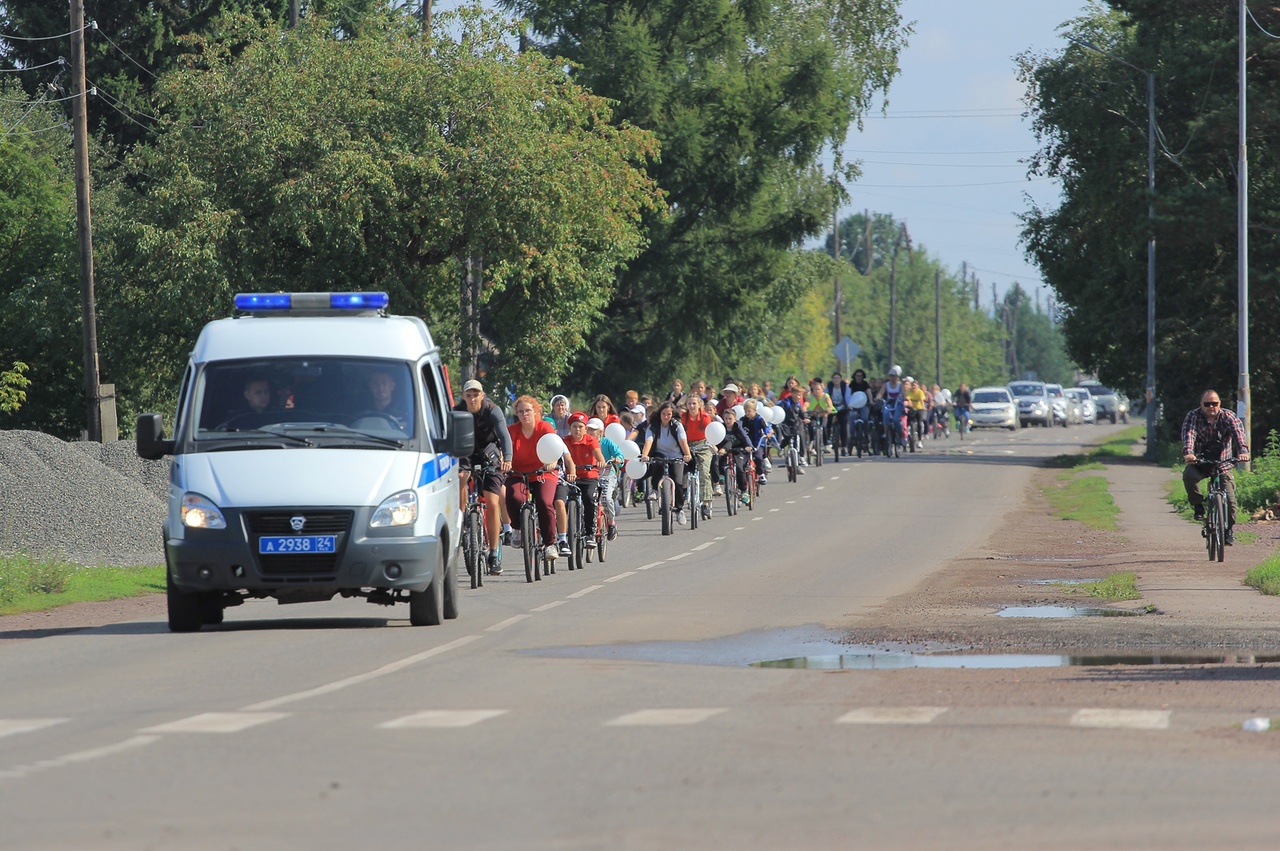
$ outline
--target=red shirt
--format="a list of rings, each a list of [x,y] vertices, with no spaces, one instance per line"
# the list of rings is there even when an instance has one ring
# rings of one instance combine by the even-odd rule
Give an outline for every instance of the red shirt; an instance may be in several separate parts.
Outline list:
[[[705,410],[695,418],[686,411],[681,416],[681,420],[686,430],[686,435],[689,442],[706,440],[706,427],[714,421],[714,416]]]
[[[599,478],[600,472],[597,466],[596,452],[600,446],[597,440],[590,435],[585,435],[580,442],[575,442],[571,437],[565,439],[571,457],[575,465],[578,478]],[[596,467],[596,469],[584,470],[584,466]]]
[[[511,424],[509,428],[513,448],[512,453],[512,470],[521,473],[534,472],[546,467],[537,455],[537,446],[540,439],[547,434],[557,434],[554,426],[544,420],[538,420],[534,425],[532,436],[525,437],[522,426],[519,422]]]
[[[722,396],[716,404],[716,410],[717,414],[723,415],[724,412],[732,408],[741,401],[741,397],[736,395],[734,401],[728,401]]]

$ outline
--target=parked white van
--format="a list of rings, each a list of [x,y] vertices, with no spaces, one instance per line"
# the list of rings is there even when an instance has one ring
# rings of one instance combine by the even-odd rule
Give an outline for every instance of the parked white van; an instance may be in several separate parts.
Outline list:
[[[471,454],[474,441],[473,416],[452,411],[446,372],[426,324],[417,317],[388,315],[386,293],[237,294],[233,317],[210,322],[200,333],[182,381],[172,439],[164,439],[160,414],[142,414],[137,421],[137,453],[148,460],[172,455],[169,514],[164,529],[170,630],[183,633],[221,622],[224,609],[252,598],[273,598],[286,604],[358,596],[378,605],[407,601],[412,625],[433,625],[458,615],[456,572],[461,527],[456,456]]]

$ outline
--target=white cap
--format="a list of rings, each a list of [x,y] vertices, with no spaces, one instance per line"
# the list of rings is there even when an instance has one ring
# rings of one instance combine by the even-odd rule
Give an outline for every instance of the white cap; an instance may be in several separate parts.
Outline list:
[[[603,430],[604,426],[603,422],[598,417],[591,417],[586,424],[586,425],[589,430]]]
[[[739,388],[734,384],[730,383],[725,385],[721,390],[722,394],[731,392],[735,394],[739,392]]]
[[[894,376],[901,376],[901,368],[897,365],[892,365],[889,370],[889,375]]]

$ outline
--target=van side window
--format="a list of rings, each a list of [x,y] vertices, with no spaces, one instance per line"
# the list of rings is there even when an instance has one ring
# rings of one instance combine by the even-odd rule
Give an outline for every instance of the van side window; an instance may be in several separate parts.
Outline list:
[[[189,364],[185,369],[181,384],[177,405],[172,422],[172,429],[170,437],[176,437],[180,432],[186,412],[186,402],[189,397],[190,387],[193,375],[193,369]]]
[[[426,392],[427,411],[431,434],[434,439],[439,440],[445,436],[444,413],[446,407],[431,363],[424,363],[422,367],[422,382]]]

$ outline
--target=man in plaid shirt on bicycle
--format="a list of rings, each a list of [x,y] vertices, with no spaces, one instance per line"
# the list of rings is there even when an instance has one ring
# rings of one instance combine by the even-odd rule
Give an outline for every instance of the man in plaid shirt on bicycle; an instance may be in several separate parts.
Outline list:
[[[1221,473],[1228,500],[1228,523],[1224,544],[1233,545],[1233,527],[1236,511],[1236,500],[1233,461],[1249,461],[1248,439],[1240,419],[1233,413],[1222,408],[1219,395],[1215,390],[1207,390],[1202,394],[1200,406],[1189,411],[1180,430],[1186,465],[1183,474],[1183,481],[1187,496],[1197,520],[1204,519],[1204,498],[1199,489],[1199,482],[1211,476],[1216,470]],[[1205,463],[1197,463],[1197,459],[1204,459]]]

